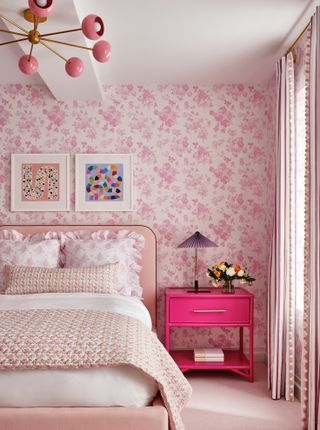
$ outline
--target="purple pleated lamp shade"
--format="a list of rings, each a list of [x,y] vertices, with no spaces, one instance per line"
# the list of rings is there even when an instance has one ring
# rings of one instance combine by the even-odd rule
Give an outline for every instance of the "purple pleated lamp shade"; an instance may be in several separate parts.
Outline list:
[[[178,248],[206,248],[217,247],[218,245],[206,237],[201,234],[201,233],[197,231],[191,236],[179,245]]]

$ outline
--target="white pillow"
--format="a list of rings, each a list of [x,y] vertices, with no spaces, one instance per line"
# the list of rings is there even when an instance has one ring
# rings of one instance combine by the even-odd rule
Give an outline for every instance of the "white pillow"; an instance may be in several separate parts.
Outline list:
[[[59,267],[60,257],[60,242],[57,240],[46,240],[34,242],[27,240],[20,240],[0,239],[0,291],[4,290],[5,286],[4,265],[13,265],[37,267],[55,268]]]
[[[130,238],[124,238],[122,239],[96,240],[66,240],[63,251],[65,258],[64,267],[68,268],[73,267],[84,267],[97,266],[119,262],[118,281],[118,293],[122,295],[142,297],[142,288],[140,287],[139,276],[140,267],[137,263],[137,251],[134,245],[134,240]]]

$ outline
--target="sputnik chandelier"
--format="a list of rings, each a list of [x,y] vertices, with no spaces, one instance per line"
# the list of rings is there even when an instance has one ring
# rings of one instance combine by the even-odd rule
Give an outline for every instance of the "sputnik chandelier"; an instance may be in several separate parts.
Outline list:
[[[46,43],[51,43],[60,44],[92,51],[94,58],[101,63],[108,61],[111,51],[111,47],[109,42],[103,40],[96,42],[92,48],[80,45],[59,41],[51,38],[51,36],[80,31],[89,39],[96,40],[100,38],[104,32],[104,24],[101,18],[95,15],[89,15],[84,18],[82,22],[81,28],[79,28],[43,34],[38,31],[38,27],[40,23],[44,23],[52,12],[54,5],[54,0],[28,0],[29,8],[24,11],[24,18],[29,22],[33,23],[33,29],[27,30],[9,18],[0,13],[0,17],[20,30],[21,32],[10,31],[0,28],[0,32],[8,33],[14,35],[21,36],[21,38],[8,42],[0,43],[0,46],[25,41],[29,41],[31,45],[29,54],[22,56],[19,61],[19,67],[22,72],[28,75],[36,73],[38,69],[38,61],[32,54],[35,45],[40,44],[65,61],[65,69],[68,75],[72,77],[79,77],[83,71],[84,67],[82,60],[78,57],[66,58]]]

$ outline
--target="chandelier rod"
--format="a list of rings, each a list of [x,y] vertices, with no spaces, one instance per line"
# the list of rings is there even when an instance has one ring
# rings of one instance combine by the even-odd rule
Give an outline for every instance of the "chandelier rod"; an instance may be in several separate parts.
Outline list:
[[[80,31],[83,29],[81,28],[78,28],[74,29],[68,30],[56,32],[43,34],[42,36],[47,37],[45,36],[50,36],[55,35],[68,33],[73,32]]]
[[[36,15],[34,18],[34,35],[37,31],[38,23],[39,23],[39,19]],[[32,54],[34,46],[34,40],[32,39],[31,45],[29,53],[29,59],[28,61],[32,60],[31,59]]]
[[[24,37],[26,38],[23,38],[11,41],[0,43],[0,46],[2,46],[15,43],[22,41],[28,40],[28,37]]]
[[[41,40],[45,40],[46,41],[55,43],[69,46],[83,49],[87,50],[91,50],[92,52],[92,49],[93,48],[80,45],[64,42],[51,39],[47,38],[45,38],[41,36]]]
[[[36,32],[38,27],[39,21],[39,17],[37,16],[35,16],[34,21],[34,32]]]
[[[28,61],[30,61],[32,55],[34,44],[35,43],[31,43],[31,45],[29,53],[29,57]]]
[[[20,33],[8,30],[2,29],[0,29],[0,32],[4,32],[5,33],[17,35],[21,36],[25,36],[25,33]]]
[[[0,17],[5,20],[12,24],[14,26],[18,28],[26,34],[30,33],[29,32],[14,21],[7,17],[1,13],[0,12]]]
[[[56,51],[41,40],[38,42],[41,44],[53,53],[62,59],[66,62],[69,61],[66,58]]]

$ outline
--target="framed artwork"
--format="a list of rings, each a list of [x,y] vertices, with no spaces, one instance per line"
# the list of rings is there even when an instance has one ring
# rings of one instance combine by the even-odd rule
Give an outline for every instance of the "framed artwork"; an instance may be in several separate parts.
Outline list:
[[[11,211],[69,211],[69,175],[70,167],[69,154],[44,154],[11,154]]]
[[[76,154],[76,211],[133,211],[133,156],[130,154]]]

